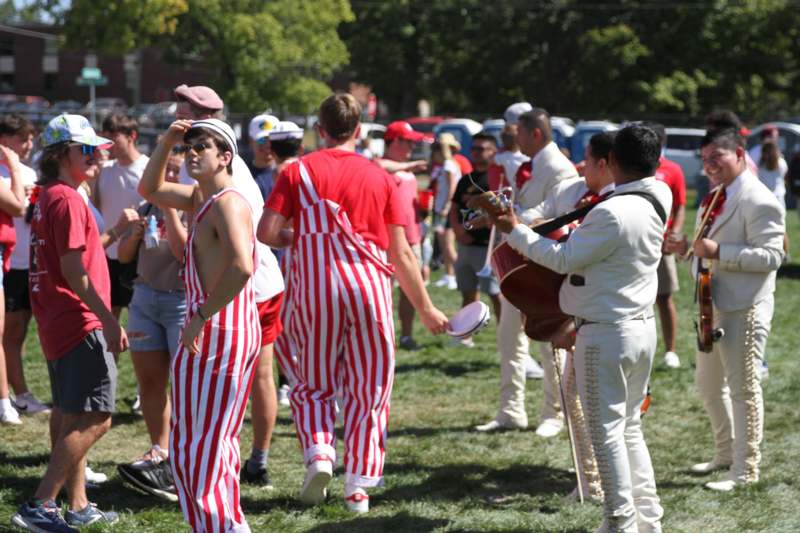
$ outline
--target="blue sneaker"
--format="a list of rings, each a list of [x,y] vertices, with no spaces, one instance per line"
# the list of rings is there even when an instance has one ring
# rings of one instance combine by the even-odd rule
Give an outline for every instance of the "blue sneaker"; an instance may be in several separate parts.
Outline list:
[[[65,515],[66,521],[70,526],[81,527],[96,523],[115,524],[119,519],[119,515],[112,511],[103,512],[97,508],[96,504],[90,502],[83,510],[77,511],[68,510]]]
[[[54,533],[78,533],[78,530],[69,526],[61,515],[60,510],[53,500],[48,500],[37,506],[31,502],[23,503],[11,520],[12,524],[24,529],[35,532]]]

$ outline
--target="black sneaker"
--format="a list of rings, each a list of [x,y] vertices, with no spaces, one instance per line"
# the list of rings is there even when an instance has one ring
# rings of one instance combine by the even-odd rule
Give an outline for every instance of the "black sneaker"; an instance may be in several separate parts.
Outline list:
[[[117,466],[117,470],[122,479],[136,488],[152,495],[171,502],[177,502],[178,498],[175,487],[173,478],[168,459],[155,462],[154,460],[142,461],[138,461],[133,464],[125,464]]]
[[[399,348],[408,351],[416,351],[422,348],[412,337],[408,336],[401,336],[398,343]]]
[[[23,503],[18,510],[17,514],[13,516],[11,521],[14,525],[27,530],[36,532],[55,533],[78,533],[78,530],[69,526],[61,515],[60,510],[53,500],[48,500],[38,505],[29,502]]]
[[[240,471],[240,482],[257,486],[267,490],[272,490],[273,486],[266,467],[259,469],[255,474],[251,474],[248,468],[249,460],[247,460]]]

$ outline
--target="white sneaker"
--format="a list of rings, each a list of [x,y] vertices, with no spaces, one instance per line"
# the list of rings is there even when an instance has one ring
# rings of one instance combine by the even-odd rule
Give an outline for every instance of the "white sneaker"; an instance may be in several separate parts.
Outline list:
[[[505,430],[523,430],[527,428],[527,424],[523,425],[514,425],[502,424],[494,419],[484,424],[473,427],[475,431],[480,432],[486,433]]]
[[[356,513],[367,513],[369,510],[369,497],[363,488],[356,488],[351,491],[349,489],[345,491],[345,501],[348,511]]]
[[[453,276],[447,276],[447,286],[446,284],[447,289],[452,290],[457,290],[458,288],[457,282],[455,277]]]
[[[131,410],[134,414],[138,414],[140,415],[142,414],[141,407],[141,403],[140,396],[141,395],[137,394],[131,406]]]
[[[723,492],[729,492],[735,489],[739,485],[736,481],[730,480],[723,480],[721,481],[709,482],[704,485],[705,488],[716,491]]]
[[[700,463],[692,465],[689,470],[692,474],[701,475],[709,474],[721,470],[728,470],[732,464],[728,463],[719,462],[715,459],[709,462]]]
[[[290,407],[289,393],[290,389],[289,385],[286,384],[281,386],[278,390],[278,405],[285,407]]]
[[[664,362],[667,367],[671,369],[676,369],[680,367],[680,360],[678,356],[675,352],[669,351],[664,354]]]
[[[475,344],[472,337],[462,338],[457,338],[453,337],[450,341],[450,345],[455,347],[468,348],[474,348]]]
[[[563,420],[556,418],[548,418],[541,422],[535,432],[537,436],[544,438],[552,438],[559,434],[563,429],[564,425]]]
[[[31,392],[27,392],[19,395],[18,394],[12,402],[17,411],[23,414],[50,413],[51,411],[50,407],[37,400]]]
[[[309,505],[315,505],[324,501],[327,496],[327,486],[332,478],[333,464],[329,456],[325,455],[317,455],[312,460],[307,469],[303,485],[298,499],[303,503]]]
[[[531,356],[527,356],[524,363],[525,367],[525,374],[527,379],[543,379],[544,375],[544,371],[537,361],[535,361]]]
[[[22,422],[17,411],[14,407],[9,407],[0,412],[0,424],[15,425],[21,425]]]
[[[85,476],[86,482],[96,484],[100,484],[105,483],[108,479],[107,475],[99,472],[94,472],[87,463],[85,470]]]
[[[446,287],[448,284],[448,277],[450,276],[445,275],[440,278],[440,279],[433,283],[433,286],[439,288]]]

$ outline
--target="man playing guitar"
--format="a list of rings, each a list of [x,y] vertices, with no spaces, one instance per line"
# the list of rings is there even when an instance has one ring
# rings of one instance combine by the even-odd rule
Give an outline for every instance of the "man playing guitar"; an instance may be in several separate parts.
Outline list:
[[[615,193],[589,212],[567,241],[560,243],[541,236],[519,221],[513,212],[489,213],[498,229],[509,234],[508,243],[526,257],[567,277],[560,290],[560,307],[566,313],[575,316],[578,328],[574,357],[577,381],[598,463],[604,496],[604,522],[600,530],[660,532],[663,512],[657,495],[650,455],[641,430],[640,408],[644,399],[657,341],[653,307],[656,296],[656,271],[660,258],[667,213],[671,207],[671,194],[667,186],[653,178],[660,154],[660,143],[655,131],[640,125],[633,125],[619,130],[608,160],[616,185]]]
[[[696,259],[710,261],[714,327],[724,332],[723,336],[711,344],[711,352],[698,351],[696,362],[696,386],[710,417],[715,443],[715,452],[711,461],[694,465],[691,469],[694,473],[705,474],[730,468],[727,479],[705,484],[711,490],[730,491],[738,485],[756,482],[759,476],[760,444],[763,434],[763,402],[759,368],[763,359],[773,313],[776,272],[783,258],[784,212],[775,197],[748,168],[742,136],[734,128],[707,132],[700,146],[705,171],[713,183],[723,188],[715,202],[707,201],[718,191],[712,191],[698,213],[698,224],[710,208],[713,215],[707,237],[695,239],[691,250]],[[685,240],[668,243],[668,249],[685,255],[690,245]]]

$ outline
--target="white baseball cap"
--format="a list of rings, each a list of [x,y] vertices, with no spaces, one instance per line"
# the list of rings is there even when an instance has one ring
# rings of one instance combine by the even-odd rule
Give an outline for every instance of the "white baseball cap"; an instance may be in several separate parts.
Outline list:
[[[198,128],[210,130],[222,136],[228,146],[234,157],[238,154],[238,150],[235,133],[234,132],[230,125],[220,119],[205,119],[192,122],[190,130]]]
[[[249,138],[256,141],[268,137],[273,128],[280,122],[278,118],[272,115],[266,114],[261,114],[254,117],[250,122],[248,130]]]
[[[517,125],[520,115],[521,115],[532,110],[533,106],[528,102],[518,102],[511,105],[505,110],[504,115],[504,119],[506,124],[513,125]]]
[[[41,139],[42,146],[44,147],[63,142],[69,141],[91,146],[104,147],[108,147],[114,144],[110,139],[104,137],[98,136],[86,117],[80,115],[68,114],[62,114],[50,120],[42,134]]]
[[[303,129],[293,122],[289,121],[280,121],[269,133],[269,137],[270,141],[274,141],[296,139],[302,139],[304,134]]]

